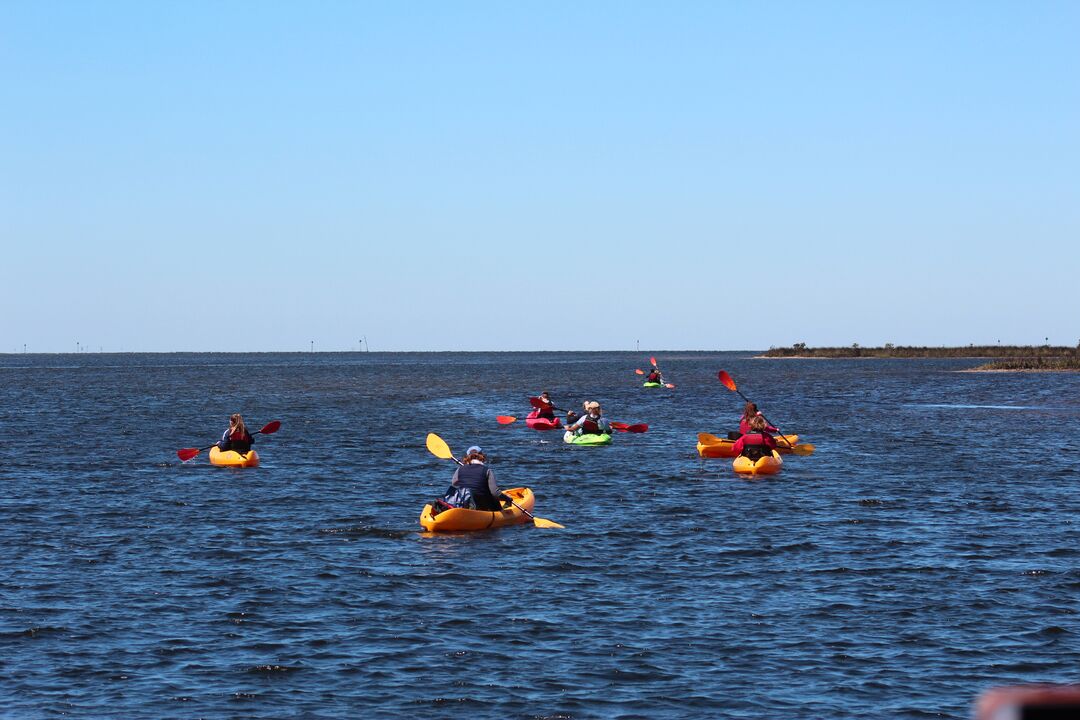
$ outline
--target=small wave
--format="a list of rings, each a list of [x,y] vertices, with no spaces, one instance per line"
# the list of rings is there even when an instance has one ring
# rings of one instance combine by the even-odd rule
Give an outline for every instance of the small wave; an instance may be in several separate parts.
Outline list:
[[[31,627],[21,631],[12,631],[4,633],[0,633],[0,638],[7,638],[14,639],[22,637],[29,638],[37,638],[60,633],[67,631],[67,628],[62,626],[40,626],[36,627]]]
[[[303,668],[300,667],[276,664],[266,664],[254,666],[247,668],[245,672],[252,674],[272,674],[297,672]]]
[[[416,531],[412,530],[397,530],[361,525],[352,526],[337,528],[324,528],[317,531],[321,534],[326,535],[342,535],[354,537],[376,537],[392,539],[401,539],[414,535]]]

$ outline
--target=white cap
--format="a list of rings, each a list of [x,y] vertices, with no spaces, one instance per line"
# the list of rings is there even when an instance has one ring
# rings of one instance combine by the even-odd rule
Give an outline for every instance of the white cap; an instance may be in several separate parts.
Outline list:
[[[474,453],[482,453],[481,447],[473,445],[469,447],[466,452],[466,455]]]

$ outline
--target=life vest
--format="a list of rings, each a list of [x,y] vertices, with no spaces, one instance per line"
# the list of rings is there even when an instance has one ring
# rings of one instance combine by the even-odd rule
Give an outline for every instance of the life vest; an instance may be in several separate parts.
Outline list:
[[[253,443],[253,439],[251,435],[246,432],[236,431],[229,434],[227,440],[220,444],[222,450],[232,450],[241,453],[249,452]]]
[[[581,434],[603,434],[604,432],[598,421],[591,418],[592,417],[588,417],[582,422],[581,429]]]
[[[501,507],[497,499],[492,497],[487,481],[488,469],[486,465],[473,463],[469,463],[459,468],[455,486],[461,488],[468,489],[471,493],[477,509],[484,510],[490,510]]]
[[[647,382],[657,383],[661,382],[661,376],[658,371],[653,370],[647,377]]]
[[[745,434],[736,441],[732,449],[735,454],[742,454],[746,455],[750,453],[757,454],[759,457],[764,454],[768,454],[778,446],[774,438],[767,433],[755,433]]]
[[[546,403],[541,399],[542,406],[536,409],[536,417],[552,420],[555,420],[554,406],[551,402]]]

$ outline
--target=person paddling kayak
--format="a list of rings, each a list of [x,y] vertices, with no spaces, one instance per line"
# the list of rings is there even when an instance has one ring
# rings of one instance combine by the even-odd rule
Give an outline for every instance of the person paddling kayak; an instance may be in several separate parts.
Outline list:
[[[536,409],[536,417],[555,421],[555,408],[548,392],[543,390],[538,397],[538,399],[542,405]]]
[[[450,485],[442,500],[453,507],[499,512],[503,510],[500,500],[510,500],[507,496],[499,490],[496,481],[494,471],[486,465],[486,456],[479,446],[472,446],[468,449],[460,467],[455,470]]]
[[[229,426],[223,434],[221,440],[217,445],[222,452],[230,450],[243,454],[249,452],[254,441],[253,437],[247,430],[241,414],[235,413],[230,416]]]
[[[646,378],[646,382],[651,383],[664,384],[663,376],[658,367],[654,366]]]
[[[611,434],[611,427],[609,421],[602,417],[602,412],[600,404],[595,401],[585,401],[584,406],[586,413],[567,427],[567,432],[573,433],[578,435],[587,434]]]
[[[751,432],[750,423],[754,417],[763,417],[755,403],[748,401],[744,407],[744,410],[739,422],[739,428],[737,432],[732,431],[728,433],[728,439],[732,440],[736,440],[740,437]],[[766,423],[765,429],[769,432],[780,432],[777,428]]]
[[[732,451],[735,455],[743,455],[755,461],[764,456],[769,455],[778,447],[776,441],[769,432],[770,427],[762,416],[759,414],[754,416],[749,420],[747,428],[748,432],[737,439],[733,446]]]

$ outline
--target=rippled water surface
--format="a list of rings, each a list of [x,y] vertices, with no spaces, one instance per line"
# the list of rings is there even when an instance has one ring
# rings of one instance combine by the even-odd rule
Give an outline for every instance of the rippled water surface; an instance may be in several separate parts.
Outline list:
[[[638,354],[0,355],[0,708],[12,717],[220,717],[761,718],[968,717],[973,696],[988,686],[1019,681],[1080,681],[1080,375],[959,373],[977,360],[759,360],[740,353],[659,355],[674,390],[643,390],[633,369],[648,361]],[[489,451],[502,486],[532,486],[538,514],[566,525],[563,531],[524,526],[468,535],[424,536],[417,521],[423,502],[443,492],[454,467],[425,451],[424,436],[437,431],[458,454],[473,442]],[[696,433],[732,430],[742,402],[715,379],[723,367],[780,427],[817,446],[811,457],[788,457],[781,475],[754,481],[734,476],[729,460],[702,460],[695,454]],[[558,435],[496,424],[496,414],[526,414],[528,396],[544,389],[564,408],[599,399],[612,419],[651,424],[648,434],[620,434],[607,449],[565,446]],[[257,442],[264,464],[250,471],[213,468],[204,457],[180,465],[175,449],[212,443],[236,410],[255,428],[279,418],[283,429]]]

